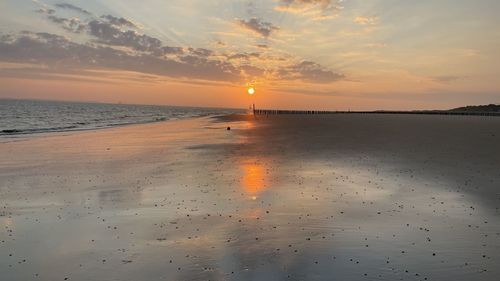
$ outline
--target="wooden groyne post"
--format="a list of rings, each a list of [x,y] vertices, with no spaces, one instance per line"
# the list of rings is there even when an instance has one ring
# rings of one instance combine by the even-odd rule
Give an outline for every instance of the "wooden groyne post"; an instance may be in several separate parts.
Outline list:
[[[255,109],[255,103],[253,106],[253,115],[283,115],[287,114],[300,115],[313,115],[336,114],[402,114],[425,115],[459,115],[464,116],[468,115],[473,116],[500,116],[500,112],[475,112],[453,111],[332,111],[310,110],[285,110],[263,109]]]

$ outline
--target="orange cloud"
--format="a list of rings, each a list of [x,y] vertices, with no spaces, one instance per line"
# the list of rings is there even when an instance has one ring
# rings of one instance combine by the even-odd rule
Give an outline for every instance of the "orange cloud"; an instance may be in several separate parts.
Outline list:
[[[379,17],[375,16],[370,17],[362,16],[357,16],[354,21],[359,24],[362,25],[377,25],[379,22]]]

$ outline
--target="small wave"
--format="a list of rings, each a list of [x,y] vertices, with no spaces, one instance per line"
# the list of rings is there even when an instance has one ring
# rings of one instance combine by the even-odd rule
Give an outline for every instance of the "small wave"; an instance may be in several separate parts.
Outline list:
[[[1,133],[8,134],[13,134],[21,132],[21,130],[13,129],[4,129],[6,130],[2,130]]]
[[[78,128],[78,126],[65,126],[63,127],[44,128],[40,128],[34,129],[36,128],[24,129],[5,129],[0,132],[0,135],[6,135],[27,134],[39,133],[52,132],[58,132],[69,131]]]
[[[14,138],[18,135],[22,135],[57,132],[90,130],[121,126],[134,124],[138,124],[207,116],[215,114],[223,114],[226,112],[235,112],[235,110],[186,107],[158,106],[103,104],[60,102],[12,100],[2,100],[0,104],[0,137]]]

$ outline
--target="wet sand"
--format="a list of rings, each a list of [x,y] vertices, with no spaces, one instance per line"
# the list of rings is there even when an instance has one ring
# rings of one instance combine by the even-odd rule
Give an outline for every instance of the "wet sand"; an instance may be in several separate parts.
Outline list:
[[[200,118],[77,133],[53,135],[0,144],[0,280],[363,280],[498,280],[500,257],[500,118],[464,116],[353,115],[248,117]]]

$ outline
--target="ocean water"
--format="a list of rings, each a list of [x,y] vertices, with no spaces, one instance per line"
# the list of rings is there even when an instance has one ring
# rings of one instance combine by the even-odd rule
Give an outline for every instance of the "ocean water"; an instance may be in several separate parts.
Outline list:
[[[145,105],[113,104],[69,102],[29,100],[6,100],[0,100],[0,138],[14,138],[31,134],[85,130],[89,130],[126,125],[179,119],[240,112],[238,109],[225,109],[167,106]]]

